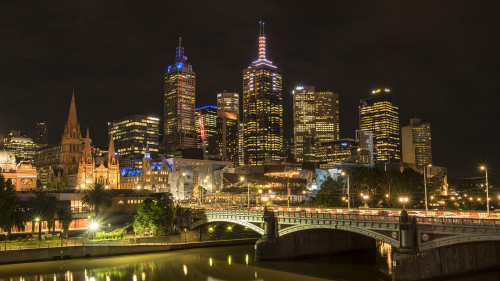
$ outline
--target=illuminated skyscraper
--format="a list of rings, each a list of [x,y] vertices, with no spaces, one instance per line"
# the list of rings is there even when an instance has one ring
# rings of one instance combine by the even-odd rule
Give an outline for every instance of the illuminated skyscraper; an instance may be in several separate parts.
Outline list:
[[[36,124],[36,130],[35,143],[40,146],[44,146],[48,145],[48,122],[45,120],[38,120]]]
[[[224,91],[220,93],[217,93],[217,116],[221,116],[222,112],[226,112],[236,114],[239,116],[239,94],[237,93],[232,93]]]
[[[181,40],[179,37],[179,45],[176,49],[176,55],[175,64],[169,66],[165,75],[164,86],[164,144],[167,151],[172,152],[187,148],[196,148],[196,139],[195,118],[194,114],[195,108],[195,74],[192,69],[192,67],[187,61],[187,57],[184,56],[184,49],[181,45]]]
[[[400,139],[399,116],[398,107],[393,104],[390,92],[390,89],[377,89],[372,91],[372,97],[361,100],[359,108],[360,128],[361,131],[372,131],[373,135],[374,157],[374,161],[378,163],[391,162],[400,162],[401,158],[400,145]]]
[[[126,159],[134,159],[142,158],[146,152],[147,148],[155,157],[159,152],[159,140],[158,136],[159,132],[159,118],[141,115],[132,115],[109,122],[108,123],[108,134],[110,139],[113,138],[117,153],[121,160]]]
[[[402,150],[403,162],[415,164],[420,166],[424,166],[432,164],[431,137],[431,124],[423,122],[420,118],[414,117],[416,118],[410,119],[410,125],[402,127]]]
[[[261,27],[259,39],[259,48],[258,59],[251,64],[247,69],[243,70],[243,120],[245,128],[244,133],[244,150],[245,164],[250,165],[257,165],[265,163],[282,161],[283,135],[282,92],[282,77],[280,72],[277,67],[270,61],[266,59],[266,38],[264,34],[264,23],[261,23]]]
[[[197,148],[205,148],[207,153],[210,155],[219,155],[219,151],[217,143],[217,112],[218,108],[214,105],[209,105],[205,106],[196,108],[194,114],[195,114],[197,139]],[[201,120],[203,125],[201,127]]]
[[[294,154],[297,162],[315,162],[322,161],[318,153],[318,146],[320,142],[329,142],[339,138],[339,101],[338,94],[331,92],[315,92],[315,87],[311,86],[299,86],[293,92],[294,137]]]
[[[238,148],[239,144],[238,142],[239,128],[238,115],[233,113],[227,112],[222,112],[217,118],[217,129],[218,135],[217,139],[219,146],[220,155],[222,156],[222,161],[231,161],[237,166],[239,162],[238,153]]]

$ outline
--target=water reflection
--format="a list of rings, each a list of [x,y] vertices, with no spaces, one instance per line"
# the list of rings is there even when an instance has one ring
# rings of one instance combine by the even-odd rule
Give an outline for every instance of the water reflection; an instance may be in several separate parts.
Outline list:
[[[165,253],[93,259],[72,260],[0,266],[0,281],[41,281],[45,280],[64,281],[82,280],[89,281],[115,281],[125,280],[130,281],[145,280],[196,280],[219,281],[232,280],[241,281],[298,280],[302,281],[315,280],[391,280],[386,273],[392,271],[392,247],[386,244],[378,243],[377,253],[359,253],[352,255],[329,256],[290,261],[268,262],[255,262],[252,245],[189,250]],[[500,280],[498,271],[488,273],[453,279],[463,281]],[[314,279],[307,276],[314,276],[320,279]]]

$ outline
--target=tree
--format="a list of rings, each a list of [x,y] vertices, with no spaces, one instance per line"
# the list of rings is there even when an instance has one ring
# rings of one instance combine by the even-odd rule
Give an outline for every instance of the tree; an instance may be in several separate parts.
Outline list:
[[[15,190],[10,180],[6,180],[0,173],[0,228],[7,232],[7,241],[12,229],[15,226],[21,229],[24,229],[24,213],[18,210],[18,198],[15,193]]]
[[[344,196],[344,191],[343,193],[344,188],[342,183],[334,180],[329,176],[322,184],[319,191],[317,192],[316,201],[318,205],[327,206],[331,207],[334,206],[342,206],[342,196]]]
[[[30,208],[32,220],[39,222],[39,240],[41,240],[42,224],[44,220],[47,221],[47,225],[49,230],[55,226],[55,216],[57,212],[57,198],[51,195],[44,191],[33,191],[34,197],[30,199]]]
[[[48,186],[49,191],[50,190],[54,190],[59,191],[64,190],[66,187],[65,183],[63,181],[59,181],[55,180],[56,181],[52,181]]]
[[[68,238],[68,234],[69,228],[70,225],[73,220],[73,216],[70,208],[66,207],[64,208],[60,208],[58,211],[58,218],[60,223],[62,224],[63,232],[62,234],[64,238]]]
[[[171,193],[156,193],[148,196],[138,207],[137,214],[135,215],[134,228],[137,231],[142,232],[146,229],[148,229],[155,234],[167,234],[172,229],[175,218],[176,210]]]
[[[103,185],[96,182],[90,189],[84,191],[84,194],[82,198],[82,203],[86,204],[93,207],[95,211],[96,219],[99,215],[100,209],[106,208],[112,206],[112,195],[110,191],[105,189]]]

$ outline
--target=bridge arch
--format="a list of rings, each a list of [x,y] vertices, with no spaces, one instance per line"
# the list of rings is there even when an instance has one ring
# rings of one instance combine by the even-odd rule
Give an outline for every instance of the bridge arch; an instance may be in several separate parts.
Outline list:
[[[323,229],[340,230],[354,233],[358,234],[377,240],[381,241],[397,248],[399,248],[400,244],[399,240],[392,238],[380,233],[373,231],[364,229],[334,225],[295,225],[282,229],[278,231],[279,237],[280,237],[300,231],[304,230],[317,229]],[[398,234],[399,237],[399,231]]]
[[[468,235],[460,235],[448,236],[431,240],[427,242],[420,242],[418,247],[421,251],[426,250],[438,248],[452,245],[468,243],[479,242],[487,242],[500,241],[500,235],[486,235],[470,234]],[[422,232],[419,237],[422,237]]]
[[[245,221],[226,218],[217,218],[213,219],[209,217],[207,218],[201,219],[194,222],[190,225],[190,229],[196,228],[205,224],[206,224],[214,222],[227,222],[236,224],[244,226],[249,228],[261,235],[264,235],[264,229],[255,225],[255,224]]]

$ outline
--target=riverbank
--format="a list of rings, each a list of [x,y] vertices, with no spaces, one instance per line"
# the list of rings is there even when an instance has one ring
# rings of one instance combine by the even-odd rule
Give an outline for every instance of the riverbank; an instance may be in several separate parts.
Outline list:
[[[147,243],[123,245],[115,245],[111,244],[66,246],[49,248],[29,249],[14,250],[8,251],[2,251],[0,255],[0,264],[20,263],[68,259],[75,259],[97,257],[127,255],[173,251],[179,250],[208,247],[242,245],[255,243],[258,239],[252,238],[240,239],[196,242],[171,244],[157,243]]]

